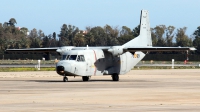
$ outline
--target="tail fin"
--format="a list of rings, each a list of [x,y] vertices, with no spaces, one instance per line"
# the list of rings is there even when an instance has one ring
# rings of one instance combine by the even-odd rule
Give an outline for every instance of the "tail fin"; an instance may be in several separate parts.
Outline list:
[[[149,15],[148,13],[150,13],[146,10],[142,10],[141,12],[140,23],[140,32],[139,36],[131,40],[123,45],[123,47],[127,47],[140,46],[146,47],[148,46],[152,46],[151,32],[150,28]]]

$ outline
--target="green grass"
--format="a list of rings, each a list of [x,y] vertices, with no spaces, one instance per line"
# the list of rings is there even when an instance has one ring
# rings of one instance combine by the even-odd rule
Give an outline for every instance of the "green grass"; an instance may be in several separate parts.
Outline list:
[[[142,61],[144,60],[141,61],[137,64],[170,64],[173,62],[171,61],[152,61],[154,60],[146,61]],[[200,62],[198,61],[188,61],[187,64],[200,64]],[[174,64],[185,64],[184,61],[174,61]]]
[[[54,71],[57,69],[54,67],[44,68],[40,68],[40,70],[39,70],[35,68],[30,68],[26,67],[28,68],[24,67],[26,68],[20,67],[19,68],[9,67],[11,68],[7,67],[5,68],[0,68],[0,72],[15,72],[30,71]],[[142,70],[157,69],[172,69],[171,67],[167,66],[152,66],[148,67],[146,66],[142,66],[140,67],[136,67],[131,70]],[[200,67],[194,66],[182,66],[178,67],[174,67],[174,69],[200,69]]]
[[[38,64],[38,60],[0,60],[0,64],[3,64],[1,65],[6,64],[35,64],[33,65]],[[153,61],[155,60],[143,61],[143,60],[138,63],[139,64],[170,64],[173,62],[171,61]],[[46,61],[41,60],[41,65],[44,64],[56,64],[56,61],[54,60],[44,60]],[[200,62],[198,61],[188,61],[187,64],[200,64]],[[175,60],[174,64],[184,64],[184,60],[182,61],[177,61]]]
[[[148,66],[150,67],[146,66],[139,66],[141,67],[136,67],[131,70],[140,70],[143,69],[141,70],[148,69],[172,69],[172,67],[170,66]],[[194,66],[175,66],[174,69],[200,69],[200,67]]]
[[[38,60],[0,60],[0,64],[38,64]],[[55,60],[47,60],[45,61],[41,60],[41,64],[55,64],[56,63]]]
[[[11,67],[13,68],[6,67],[8,68],[0,68],[0,72],[16,72],[29,71],[55,71],[55,67],[47,68],[40,68],[40,70],[39,70],[35,68],[23,68],[19,67],[21,68],[17,68]]]

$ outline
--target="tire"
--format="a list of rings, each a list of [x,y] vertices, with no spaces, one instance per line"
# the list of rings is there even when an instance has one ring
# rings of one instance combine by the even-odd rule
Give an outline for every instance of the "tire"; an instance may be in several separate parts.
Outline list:
[[[119,81],[119,75],[117,74],[113,74],[112,76],[112,80],[115,81]]]
[[[68,78],[67,77],[63,77],[63,82],[68,82]]]
[[[89,79],[89,77],[87,76],[82,76],[82,80],[84,81],[88,81]]]

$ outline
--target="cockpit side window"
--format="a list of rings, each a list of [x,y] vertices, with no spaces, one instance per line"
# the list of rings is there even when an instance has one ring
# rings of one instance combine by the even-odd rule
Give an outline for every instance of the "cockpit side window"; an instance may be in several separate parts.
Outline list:
[[[66,60],[68,60],[70,56],[71,55],[67,55]]]
[[[78,55],[70,55],[67,60],[76,60],[77,56]]]
[[[65,60],[66,59],[66,55],[63,55],[62,58],[62,60]]]
[[[80,62],[84,62],[85,60],[84,55],[78,55],[77,61]]]

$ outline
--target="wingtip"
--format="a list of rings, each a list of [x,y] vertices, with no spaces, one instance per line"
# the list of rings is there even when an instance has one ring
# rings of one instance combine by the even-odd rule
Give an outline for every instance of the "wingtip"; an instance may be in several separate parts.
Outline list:
[[[190,50],[192,50],[193,51],[198,49],[195,48],[190,48]]]

